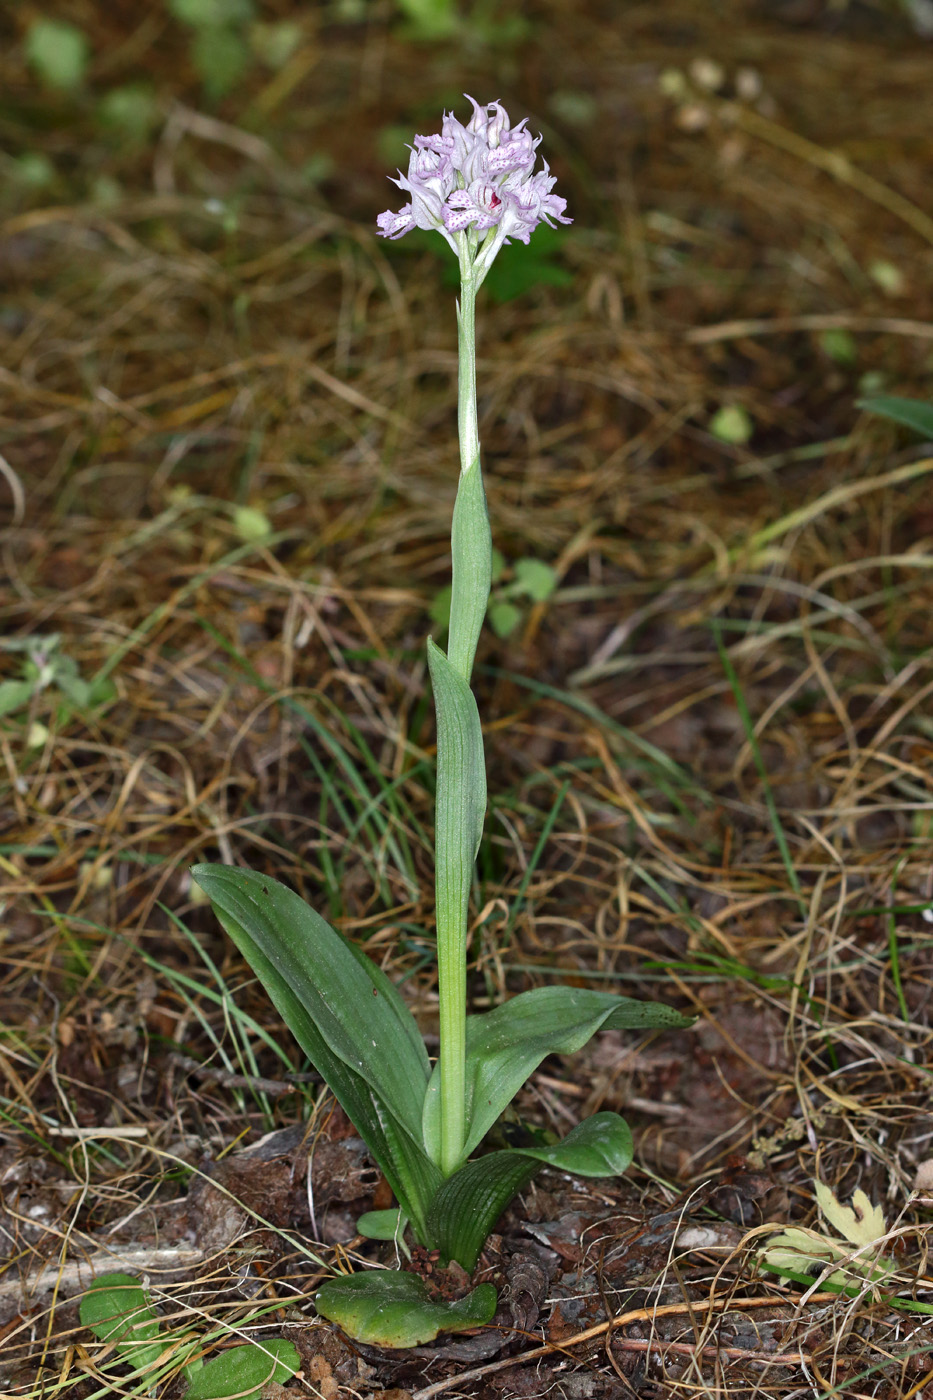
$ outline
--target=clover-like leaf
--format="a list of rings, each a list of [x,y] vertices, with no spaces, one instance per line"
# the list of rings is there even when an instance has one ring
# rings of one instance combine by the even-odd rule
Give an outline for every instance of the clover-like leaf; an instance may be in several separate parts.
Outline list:
[[[532,558],[522,558],[516,562],[514,570],[516,581],[516,586],[520,588],[521,592],[536,602],[543,602],[553,593],[557,583],[557,577],[553,568],[543,561]]]
[[[414,1273],[392,1270],[376,1270],[331,1278],[319,1288],[314,1299],[318,1314],[341,1326],[351,1338],[367,1344],[398,1348],[418,1346],[435,1339],[440,1332],[457,1332],[489,1324],[495,1314],[496,1290],[489,1284],[480,1284],[461,1300],[453,1301],[431,1299],[426,1282]]]
[[[490,624],[497,637],[503,640],[508,638],[515,630],[521,621],[522,615],[520,609],[507,600],[500,599],[492,602],[489,607],[488,614]]]

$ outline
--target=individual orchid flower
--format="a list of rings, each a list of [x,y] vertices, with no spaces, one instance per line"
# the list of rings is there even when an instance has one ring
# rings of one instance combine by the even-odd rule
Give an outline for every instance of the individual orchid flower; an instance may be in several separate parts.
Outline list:
[[[487,230],[500,222],[505,206],[494,185],[477,179],[466,189],[455,190],[448,198],[443,213],[444,222],[449,232],[455,232],[471,227],[479,232]]]
[[[553,221],[568,223],[572,221],[564,215],[567,200],[550,192],[557,179],[550,175],[546,161],[542,170],[525,180],[520,180],[513,177],[503,182],[502,193],[507,205],[501,219],[507,234],[527,244],[531,233],[541,221],[553,227]]]
[[[536,149],[541,140],[540,135],[535,141],[522,122],[521,127],[505,135],[495,147],[490,148],[487,164],[490,173],[495,175],[522,171],[529,175],[533,168]]]
[[[378,232],[383,236],[392,239],[396,239],[402,236],[416,226],[412,211],[412,206],[409,202],[399,212],[387,211],[377,217]]]

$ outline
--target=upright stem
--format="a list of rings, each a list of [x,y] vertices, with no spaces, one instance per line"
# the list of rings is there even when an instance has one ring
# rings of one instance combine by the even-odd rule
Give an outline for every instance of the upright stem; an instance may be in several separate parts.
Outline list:
[[[480,812],[473,812],[464,785],[463,755],[454,760],[455,750],[439,742],[438,769],[437,933],[440,1028],[440,1167],[446,1176],[460,1166],[466,1137],[466,974],[469,891],[485,802],[485,783],[483,779]],[[491,537],[481,474],[476,397],[475,348],[475,307],[476,285],[466,247],[461,256],[461,298],[458,308],[459,353],[458,406],[461,472],[452,525],[452,595],[447,660],[468,688],[475,652],[488,601],[491,577]],[[475,733],[479,737],[479,723],[471,695],[465,695],[474,715]],[[440,798],[443,790],[446,818],[441,821]]]
[[[453,516],[451,536],[452,568],[452,588],[448,646],[448,659],[464,680],[469,683],[477,644],[487,608],[491,578],[491,537],[482,479],[476,398],[475,321],[476,281],[465,257],[461,265],[461,296],[458,306],[459,365],[458,372],[458,422],[461,466],[460,481]]]
[[[477,286],[472,270],[466,271],[461,260],[461,295],[458,307],[459,358],[458,363],[458,426],[461,462],[461,473],[466,473],[478,459],[480,449],[477,414],[475,348],[475,305]]]

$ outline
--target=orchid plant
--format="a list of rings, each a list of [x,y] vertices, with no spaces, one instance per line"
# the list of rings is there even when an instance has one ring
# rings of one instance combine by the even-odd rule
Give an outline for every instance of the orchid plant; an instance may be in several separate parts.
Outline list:
[[[267,990],[282,1017],[371,1150],[399,1204],[391,1211],[370,1212],[358,1222],[361,1235],[395,1242],[407,1253],[406,1236],[471,1272],[496,1220],[510,1200],[546,1165],[594,1178],[621,1173],[632,1160],[632,1138],[624,1119],[612,1112],[598,1112],[554,1145],[526,1146],[474,1155],[522,1085],[548,1054],[577,1052],[599,1029],[681,1027],[691,1023],[672,1009],[599,991],[551,985],[523,992],[485,1014],[467,1015],[467,949],[470,888],[484,821],[486,788],[481,722],[469,681],[490,592],[492,545],[481,469],[475,378],[475,305],[477,292],[499,250],[513,238],[526,244],[539,223],[570,223],[547,166],[535,173],[537,144],[523,120],[514,128],[499,101],[481,107],[471,98],[473,114],[467,125],[446,113],[440,135],[415,136],[407,175],[394,182],[411,197],[401,210],[378,216],[381,236],[396,240],[415,228],[437,230],[458,257],[462,287],[458,306],[460,479],[452,519],[452,584],[446,653],[429,638],[427,648],[437,718],[436,917],[440,1042],[438,1061],[432,1066],[411,1012],[385,973],[292,891],[265,875],[218,865],[196,865],[192,871],[226,929]],[[485,1282],[456,1302],[431,1299],[422,1278],[410,1270],[382,1269],[339,1275],[323,1284],[315,1298],[317,1309],[360,1340],[404,1347],[490,1321],[496,1306],[495,1290]]]

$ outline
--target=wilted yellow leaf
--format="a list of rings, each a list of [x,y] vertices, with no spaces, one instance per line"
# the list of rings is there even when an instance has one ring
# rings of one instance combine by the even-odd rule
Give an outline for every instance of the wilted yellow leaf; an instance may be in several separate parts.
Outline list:
[[[861,1247],[881,1239],[886,1233],[885,1220],[880,1206],[873,1206],[866,1194],[859,1189],[853,1193],[851,1206],[843,1206],[829,1187],[817,1180],[814,1184],[818,1204],[828,1223],[854,1246]]]

